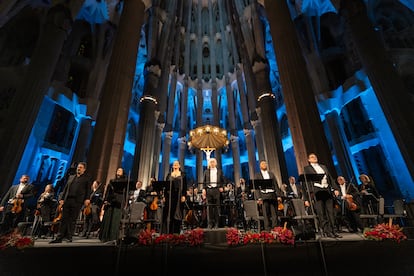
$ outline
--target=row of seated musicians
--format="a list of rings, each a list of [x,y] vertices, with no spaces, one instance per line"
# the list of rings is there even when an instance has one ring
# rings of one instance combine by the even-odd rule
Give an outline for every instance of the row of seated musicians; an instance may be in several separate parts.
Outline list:
[[[257,212],[258,216],[263,216],[263,211],[261,201],[256,199],[260,196],[252,192],[236,192],[231,185],[227,185],[221,196],[220,209],[220,220],[219,225],[222,227],[234,227],[246,229],[250,227],[249,221],[246,221],[246,215],[243,202],[246,200],[256,200],[257,204]],[[41,206],[43,207],[37,210],[33,214],[28,216],[27,222],[21,224],[22,228],[30,224],[31,234],[39,236],[49,235],[57,232],[61,211],[56,199],[47,204]],[[188,188],[186,201],[184,205],[183,227],[190,228],[200,227],[203,228],[207,227],[207,210],[208,206],[204,189],[199,192],[197,188],[191,186]],[[86,223],[85,207],[81,210],[77,224],[76,232],[80,235],[85,235],[86,232],[95,232],[99,231],[101,217],[98,217],[103,205],[98,203],[92,206],[92,211],[99,219]],[[290,201],[295,195],[282,196],[282,201],[277,202],[277,216],[278,220],[277,225],[283,225],[284,222],[289,221],[295,215],[295,211]],[[146,210],[150,211],[154,209],[154,199],[159,200],[156,204],[157,208],[163,208],[163,199],[162,195],[156,197],[146,195],[146,193],[141,193],[145,196],[138,196],[134,191],[130,191],[128,203],[137,202],[144,202],[147,206]],[[374,216],[368,218],[371,220],[366,220],[366,224],[372,224],[379,221],[375,216],[378,212],[378,199],[366,196],[362,202],[366,202],[359,211],[362,215],[369,214]],[[342,227],[344,223],[343,216],[344,210],[344,206],[339,206],[336,200],[337,218],[337,228]],[[159,222],[163,219],[159,215],[163,212],[158,212],[155,221]],[[312,210],[306,210],[311,214]]]

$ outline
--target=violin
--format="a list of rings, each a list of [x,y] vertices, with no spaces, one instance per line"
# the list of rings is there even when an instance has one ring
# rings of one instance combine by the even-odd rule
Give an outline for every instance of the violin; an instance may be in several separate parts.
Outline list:
[[[358,205],[354,202],[352,197],[351,196],[347,196],[346,198],[347,204],[347,208],[352,211],[354,211],[358,209]]]
[[[59,203],[59,204],[57,208],[57,214],[53,220],[52,222],[51,229],[52,232],[55,233],[58,231],[58,224],[60,221],[62,217],[63,205],[63,203]]]
[[[281,200],[278,200],[278,210],[280,211],[284,210],[284,205]]]
[[[91,204],[90,202],[88,203],[84,206],[83,213],[86,217],[87,216],[90,215],[92,211],[91,208]]]
[[[158,196],[155,196],[151,204],[150,203],[150,208],[153,212],[154,211],[158,209]]]
[[[23,208],[22,207],[22,199],[13,199],[12,203],[13,205],[12,210],[11,208],[11,212],[17,214],[21,212]]]

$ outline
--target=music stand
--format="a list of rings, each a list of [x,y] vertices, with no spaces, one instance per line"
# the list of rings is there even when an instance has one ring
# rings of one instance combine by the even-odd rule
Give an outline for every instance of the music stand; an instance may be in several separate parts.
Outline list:
[[[309,182],[307,181],[316,182],[320,182],[323,178],[326,175],[324,174],[315,174],[311,173],[313,174],[301,174],[299,177],[299,181],[304,182]]]
[[[167,187],[168,189],[170,185],[170,181],[154,181],[152,184],[152,185],[154,189],[157,193],[163,191],[167,190]]]
[[[258,187],[259,190],[270,189],[274,189],[274,184],[273,179],[257,179],[253,180],[249,180],[250,183],[254,186]]]
[[[111,184],[113,188],[115,193],[122,194],[124,193],[125,189],[130,190],[135,190],[136,187],[135,186],[136,181],[132,180],[122,179],[118,179],[114,180],[111,180],[110,183]],[[129,186],[128,184],[129,182]]]
[[[313,214],[316,214],[310,192],[311,192],[308,183],[311,182],[318,182],[320,183],[323,178],[325,175],[326,174],[321,174],[307,173],[309,174],[304,173],[304,174],[299,175],[299,181],[303,183],[305,183],[306,191],[308,195],[309,201],[311,208]],[[319,227],[316,219],[314,219],[315,230],[319,232]],[[313,189],[313,184],[312,187],[312,193],[316,196]]]
[[[154,181],[152,184],[153,188],[154,186],[154,191],[156,191],[158,195],[159,195],[161,191],[164,197],[166,196],[166,192],[168,192],[168,211],[166,225],[166,233],[169,233],[170,216],[171,194],[171,188],[172,184],[171,181]],[[165,223],[164,218],[164,213],[165,209],[163,207],[162,211],[161,220],[161,227],[160,231],[163,232],[164,224]]]

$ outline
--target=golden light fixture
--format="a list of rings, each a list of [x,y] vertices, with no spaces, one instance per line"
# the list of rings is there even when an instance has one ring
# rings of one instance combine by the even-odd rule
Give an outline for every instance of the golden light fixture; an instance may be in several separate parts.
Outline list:
[[[216,126],[208,125],[204,125],[189,131],[189,138],[188,145],[191,149],[191,147],[197,148],[205,152],[207,156],[207,160],[210,159],[210,155],[212,151],[225,147],[229,146],[229,141],[227,137],[227,130],[223,129]]]

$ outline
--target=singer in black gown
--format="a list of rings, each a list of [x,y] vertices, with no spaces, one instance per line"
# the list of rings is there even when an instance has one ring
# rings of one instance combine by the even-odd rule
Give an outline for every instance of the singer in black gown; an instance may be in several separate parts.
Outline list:
[[[168,173],[165,180],[170,182],[169,188],[164,193],[163,223],[162,232],[171,234],[176,233],[180,233],[183,217],[184,205],[186,193],[187,186],[187,182],[185,172],[181,171],[181,166],[179,161],[174,161],[172,167],[172,171]]]

